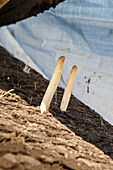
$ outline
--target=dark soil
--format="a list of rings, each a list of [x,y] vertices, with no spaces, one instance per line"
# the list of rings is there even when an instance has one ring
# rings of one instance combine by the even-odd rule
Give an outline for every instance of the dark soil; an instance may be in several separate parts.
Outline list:
[[[62,88],[57,88],[57,100],[54,98],[51,104],[50,111],[42,115],[41,115],[39,107],[44,94],[49,82],[40,75],[33,70],[28,74],[23,71],[25,65],[21,62],[11,56],[0,46],[0,95],[11,89],[15,88],[15,91],[5,96],[0,99],[0,170],[5,169],[21,170],[28,169],[32,170],[36,169],[41,170],[55,169],[60,170],[60,169],[91,170],[113,170],[113,127],[107,122],[101,118],[99,114],[92,110],[77,99],[73,95],[71,98],[68,109],[66,113],[60,111],[59,107],[63,92]]]
[[[49,9],[50,7],[54,7],[59,3],[65,0],[10,0],[4,7],[0,9],[0,26],[11,24],[21,20],[32,16],[36,16],[37,14]]]

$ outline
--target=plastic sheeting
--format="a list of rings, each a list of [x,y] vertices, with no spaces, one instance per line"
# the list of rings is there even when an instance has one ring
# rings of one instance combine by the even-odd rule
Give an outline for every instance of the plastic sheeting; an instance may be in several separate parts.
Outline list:
[[[62,76],[60,83],[60,85],[64,88],[71,70],[72,66],[76,64],[78,68],[74,86],[73,89],[73,93],[75,96],[93,109],[95,109],[105,119],[113,125],[113,18],[112,20],[113,12],[113,1],[111,0],[106,1],[106,0],[67,0],[61,3],[54,9],[51,8],[50,10],[38,15],[37,17],[32,17],[28,19],[24,20],[13,25],[7,26],[7,31],[10,35],[18,44],[25,53],[29,57],[32,64],[28,62],[30,66],[37,70],[36,67],[38,67],[44,74],[49,80],[51,77],[56,63],[58,58],[63,55],[66,57],[65,63],[63,67]],[[8,45],[10,41],[14,42],[9,38],[4,38],[7,34],[2,35],[6,27],[0,28],[0,41],[8,50]],[[9,52],[15,51],[15,48],[10,48]],[[22,54],[19,59],[23,60]],[[21,51],[19,47],[18,52]],[[13,52],[15,55],[16,58],[16,54]],[[34,68],[33,63],[35,66]]]

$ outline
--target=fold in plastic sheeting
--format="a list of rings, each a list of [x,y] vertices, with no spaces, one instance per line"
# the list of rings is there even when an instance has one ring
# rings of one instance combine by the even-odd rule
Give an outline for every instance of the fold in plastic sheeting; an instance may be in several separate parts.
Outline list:
[[[43,77],[47,79],[47,77],[45,75],[38,67],[31,59],[22,48],[16,40],[8,30],[6,27],[2,27],[0,30],[0,45],[4,47],[5,49],[6,47],[7,52],[8,50],[10,54],[20,60],[24,62],[26,66],[26,68],[25,66],[26,70],[25,69],[23,70],[27,71],[27,66],[29,66],[38,72],[43,75]]]
[[[59,56],[65,56],[66,58],[63,68],[61,82],[60,80],[60,84],[64,89],[67,82],[69,74],[73,65],[77,65],[78,68],[74,86],[73,89],[73,93],[75,96],[93,109],[94,109],[106,120],[113,125],[113,20],[112,16],[113,12],[113,1],[111,0],[105,1],[107,0],[76,0],[67,0],[58,5],[55,9],[51,9],[42,14],[37,15],[37,17],[32,17],[28,19],[21,21],[14,25],[7,26],[7,28],[10,32],[11,36],[16,41],[32,62],[36,66],[50,79],[54,70],[55,65]],[[6,43],[8,38],[10,42],[11,40],[8,36],[2,43],[8,49],[9,43]],[[9,51],[14,54],[15,49],[13,48]],[[0,43],[1,39],[2,30],[0,32]],[[21,54],[21,60],[23,60],[23,56]],[[18,52],[21,51],[19,47]],[[7,34],[3,35],[7,37]]]

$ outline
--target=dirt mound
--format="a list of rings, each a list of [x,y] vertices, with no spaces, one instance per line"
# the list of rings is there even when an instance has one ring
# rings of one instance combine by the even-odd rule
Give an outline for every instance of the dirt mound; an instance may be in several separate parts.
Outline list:
[[[15,91],[5,96],[0,99],[0,169],[36,169],[40,170],[45,169],[57,169],[94,170],[113,170],[113,127],[108,123],[101,118],[98,114],[82,103],[73,96],[71,98],[68,109],[66,113],[60,112],[59,107],[63,92],[62,88],[57,88],[57,98],[54,97],[51,105],[50,112],[45,114],[41,115],[39,108],[42,99],[49,82],[43,78],[40,74],[36,73],[34,70],[30,70],[29,74],[25,73],[23,70],[25,66],[22,62],[12,57],[0,46],[0,94],[5,93],[5,91],[15,88]]]

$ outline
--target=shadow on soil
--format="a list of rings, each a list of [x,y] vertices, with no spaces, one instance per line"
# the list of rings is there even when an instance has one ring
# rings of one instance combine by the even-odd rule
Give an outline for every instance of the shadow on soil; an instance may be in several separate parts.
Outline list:
[[[68,108],[67,112],[61,112],[59,108],[63,92],[63,88],[58,88],[57,91],[57,98],[54,97],[51,104],[50,111],[56,119],[58,119],[60,122],[66,126],[77,135],[81,137],[86,141],[94,145],[99,148],[106,154],[113,158],[113,126],[112,126],[107,122],[101,118],[99,114],[92,110],[77,99],[73,96],[71,96],[71,99]],[[25,66],[22,62],[17,60],[18,59],[12,58],[1,46],[0,49],[0,89],[2,89],[6,91],[11,89],[13,88],[15,89],[15,93],[21,96],[29,105],[33,105],[34,107],[39,106],[43,97],[49,82],[46,80],[39,74],[32,70],[31,70],[29,74],[26,73],[22,70],[26,67]]]

